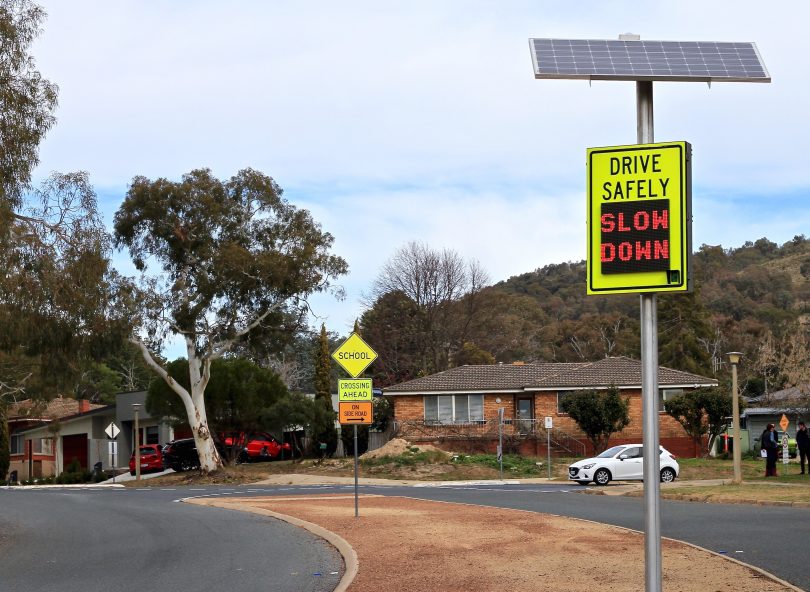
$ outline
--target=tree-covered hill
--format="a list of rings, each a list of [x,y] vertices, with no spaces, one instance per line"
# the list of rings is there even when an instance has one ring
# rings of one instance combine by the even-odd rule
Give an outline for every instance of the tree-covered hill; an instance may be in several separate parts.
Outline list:
[[[684,295],[662,294],[658,298],[660,362],[664,365],[710,375],[717,372],[728,351],[745,352],[743,370],[747,377],[746,386],[750,394],[761,392],[767,379],[769,389],[807,379],[808,332],[810,328],[810,240],[801,235],[781,246],[765,238],[734,248],[704,245],[694,254],[692,265],[696,291]],[[638,297],[634,295],[585,296],[585,261],[550,265],[500,282],[487,290],[506,296],[530,297],[542,311],[543,327],[537,327],[539,339],[533,351],[519,352],[525,357],[564,361],[597,359],[606,355],[638,356]],[[486,337],[482,334],[476,344],[488,350]]]

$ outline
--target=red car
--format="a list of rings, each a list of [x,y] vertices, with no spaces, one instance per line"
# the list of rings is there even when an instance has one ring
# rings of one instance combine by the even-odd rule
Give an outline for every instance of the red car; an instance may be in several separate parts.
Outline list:
[[[285,458],[290,456],[291,447],[289,443],[280,443],[275,437],[268,433],[264,432],[253,432],[246,434],[244,433],[222,437],[222,441],[227,449],[235,447],[239,451],[236,457],[238,461],[243,462],[270,460],[281,458],[283,452]]]
[[[160,471],[164,470],[162,447],[157,444],[146,444],[140,446],[140,469],[141,473]],[[129,468],[130,474],[134,476],[136,473],[136,460],[134,450],[129,462]]]

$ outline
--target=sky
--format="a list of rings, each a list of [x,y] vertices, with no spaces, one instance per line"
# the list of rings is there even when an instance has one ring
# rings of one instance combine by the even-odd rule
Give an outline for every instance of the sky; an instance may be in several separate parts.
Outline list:
[[[205,166],[224,179],[249,166],[273,177],[291,203],[307,210],[335,238],[333,251],[347,260],[351,272],[337,281],[347,292],[343,302],[326,295],[313,298],[314,323],[346,335],[384,262],[409,241],[417,241],[479,261],[495,282],[551,264],[586,259],[585,148],[636,143],[635,84],[628,82],[534,80],[528,38],[614,39],[629,31],[647,40],[755,41],[773,83],[654,83],[655,141],[690,141],[693,149],[693,243],[736,247],[764,236],[780,244],[810,231],[810,171],[806,146],[810,64],[804,42],[810,6],[803,2],[770,3],[720,0],[711,2],[410,0],[396,1],[247,0],[228,2],[201,0],[39,0],[49,15],[33,51],[40,72],[59,87],[58,121],[41,146],[35,180],[54,172],[88,171],[108,224],[135,175],[176,180],[188,171]],[[126,252],[116,255],[116,266],[133,274]]]

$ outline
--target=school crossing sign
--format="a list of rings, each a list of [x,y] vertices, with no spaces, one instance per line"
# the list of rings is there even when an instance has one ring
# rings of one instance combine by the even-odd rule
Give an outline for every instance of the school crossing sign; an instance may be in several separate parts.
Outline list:
[[[332,354],[332,358],[354,378],[360,375],[377,357],[377,353],[356,333],[352,333]]]
[[[587,149],[587,224],[588,228],[587,265],[587,294],[595,294],[658,292],[683,292],[692,289],[689,265],[691,257],[691,145],[686,142],[663,143],[593,148]]]

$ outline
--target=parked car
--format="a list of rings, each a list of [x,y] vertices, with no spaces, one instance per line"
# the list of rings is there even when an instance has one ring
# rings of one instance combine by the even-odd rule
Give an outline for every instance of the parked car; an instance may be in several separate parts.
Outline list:
[[[164,470],[162,447],[157,444],[146,444],[140,446],[140,473],[160,471]],[[130,474],[134,476],[136,473],[136,458],[134,450],[128,463]]]
[[[614,480],[643,480],[643,446],[639,444],[625,444],[609,448],[597,456],[576,462],[570,465],[568,469],[568,479],[585,486],[592,481],[597,485],[603,486]],[[673,456],[664,448],[660,446],[660,478],[662,482],[673,482],[679,474],[679,465]]]
[[[174,440],[166,445],[163,450],[163,454],[166,466],[178,472],[199,468],[199,459],[194,438],[186,438],[182,439]]]
[[[288,458],[291,453],[291,447],[289,443],[281,443],[273,436],[266,432],[249,432],[251,433],[228,434],[224,435],[221,440],[226,448],[236,448],[236,461],[241,462],[266,461],[281,458],[282,454]]]
[[[168,468],[172,468],[175,472],[180,472],[195,469],[199,469],[200,465],[199,461],[199,457],[194,438],[184,438],[172,441],[163,447],[164,464]],[[225,451],[221,443],[215,440],[215,445],[221,457],[225,456]]]

